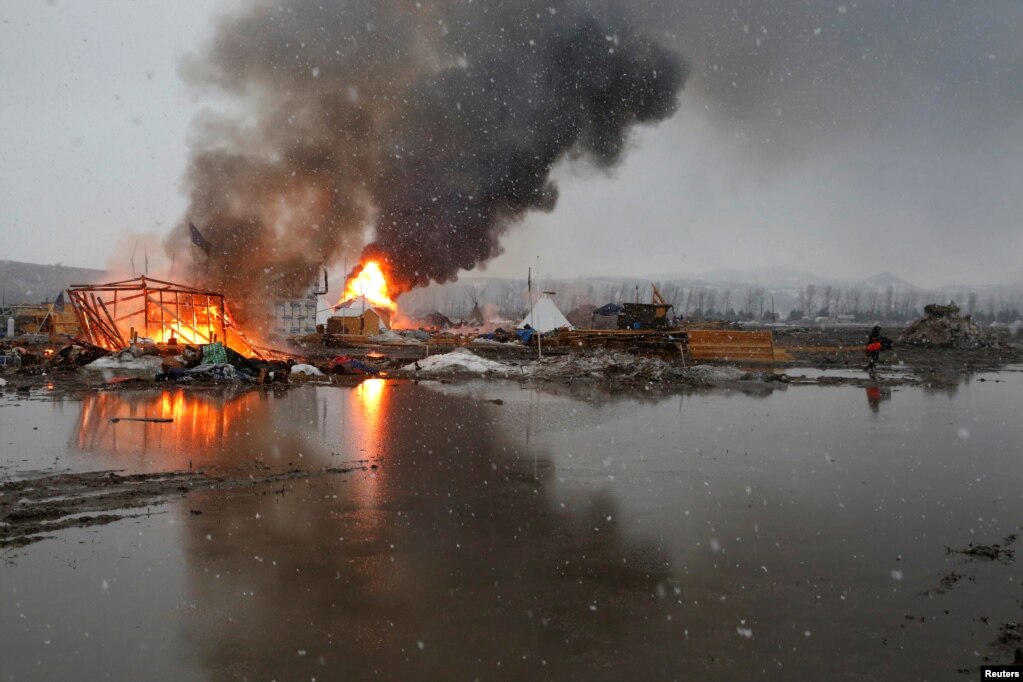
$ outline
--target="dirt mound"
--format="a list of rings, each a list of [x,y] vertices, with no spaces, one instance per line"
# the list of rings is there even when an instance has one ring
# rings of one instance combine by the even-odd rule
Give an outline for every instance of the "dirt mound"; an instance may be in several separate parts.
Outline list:
[[[625,384],[650,383],[681,384],[696,386],[711,386],[740,381],[755,381],[761,378],[737,368],[699,365],[688,368],[659,358],[599,349],[589,353],[564,355],[545,358],[531,365],[526,371],[533,379],[556,381],[580,379],[593,379],[608,380]]]
[[[905,328],[899,338],[900,343],[912,345],[964,349],[983,348],[995,345],[995,340],[968,316],[961,315],[959,307],[952,302],[948,305],[929,305],[924,308],[925,316],[915,321]]]

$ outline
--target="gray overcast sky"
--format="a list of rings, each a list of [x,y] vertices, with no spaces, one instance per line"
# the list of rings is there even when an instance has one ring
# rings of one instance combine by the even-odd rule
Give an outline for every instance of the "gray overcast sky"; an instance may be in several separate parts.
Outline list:
[[[487,274],[520,276],[539,253],[543,271],[553,276],[691,274],[722,268],[783,267],[854,279],[889,270],[919,285],[1023,280],[1023,51],[1023,2],[788,2],[690,1],[645,4],[652,25],[689,61],[692,72],[676,116],[655,128],[637,128],[623,164],[607,175],[574,163],[557,169],[562,197],[553,213],[532,215],[503,239],[506,253],[488,264]],[[96,267],[125,266],[137,234],[148,234],[153,258],[161,238],[181,219],[187,205],[182,189],[191,119],[209,101],[190,93],[178,73],[181,58],[202,48],[222,7],[203,2],[93,2],[0,0],[0,259]]]

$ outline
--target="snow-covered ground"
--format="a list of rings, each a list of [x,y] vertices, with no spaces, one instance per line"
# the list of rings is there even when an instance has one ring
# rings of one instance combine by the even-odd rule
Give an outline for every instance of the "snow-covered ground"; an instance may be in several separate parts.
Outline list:
[[[161,371],[162,365],[162,360],[159,356],[147,355],[136,357],[128,353],[120,355],[110,355],[102,357],[84,366],[84,369],[99,371],[132,372],[148,372],[157,373]]]
[[[297,364],[291,367],[291,374],[298,374],[310,376],[325,376],[324,373],[314,366],[306,364]]]
[[[458,348],[450,352],[432,356],[419,360],[402,368],[403,370],[434,374],[455,373],[480,374],[490,373],[507,375],[512,369],[509,365],[483,358],[464,348]]]
[[[422,341],[392,330],[388,330],[378,335],[370,337],[370,340],[377,343],[388,344],[421,345]]]

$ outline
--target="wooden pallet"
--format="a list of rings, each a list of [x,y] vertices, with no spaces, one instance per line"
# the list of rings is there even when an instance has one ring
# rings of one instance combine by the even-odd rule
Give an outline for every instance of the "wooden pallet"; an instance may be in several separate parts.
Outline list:
[[[688,356],[693,360],[699,361],[760,362],[772,362],[787,359],[785,351],[774,346],[773,337],[771,331],[705,330],[689,329],[688,334]]]

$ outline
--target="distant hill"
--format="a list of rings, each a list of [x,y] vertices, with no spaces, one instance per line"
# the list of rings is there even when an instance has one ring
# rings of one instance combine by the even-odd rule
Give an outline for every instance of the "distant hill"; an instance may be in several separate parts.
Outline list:
[[[789,288],[800,288],[809,284],[818,285],[832,284],[836,282],[809,272],[780,268],[752,268],[747,270],[733,269],[720,269],[702,273],[698,279],[708,282],[715,282],[725,284],[754,284],[767,287],[780,289]]]
[[[0,260],[0,295],[5,304],[28,303],[42,303],[54,301],[60,292],[69,285],[88,283],[101,280],[106,271],[94,269],[71,267],[60,265],[46,265]]]
[[[885,272],[860,281],[853,285],[864,289],[873,290],[882,290],[887,289],[890,285],[894,290],[903,291],[922,291],[922,289],[902,279],[895,275]]]

